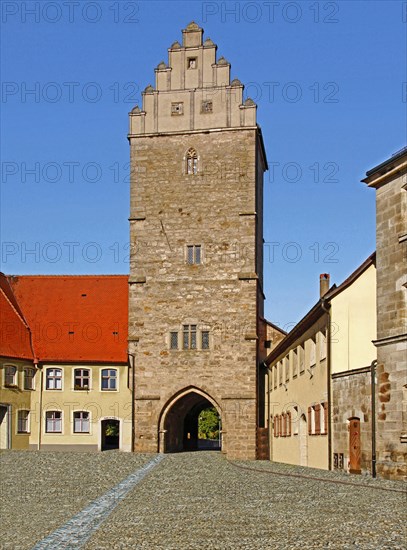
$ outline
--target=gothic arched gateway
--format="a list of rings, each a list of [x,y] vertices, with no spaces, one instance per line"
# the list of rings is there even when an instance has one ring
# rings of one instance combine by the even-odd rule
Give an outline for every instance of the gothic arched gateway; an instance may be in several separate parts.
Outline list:
[[[210,407],[214,407],[217,411],[221,420],[221,410],[217,403],[208,395],[197,388],[193,387],[184,390],[176,394],[164,407],[160,417],[159,428],[159,452],[170,452],[191,451],[199,449],[198,432],[198,419],[201,412]]]

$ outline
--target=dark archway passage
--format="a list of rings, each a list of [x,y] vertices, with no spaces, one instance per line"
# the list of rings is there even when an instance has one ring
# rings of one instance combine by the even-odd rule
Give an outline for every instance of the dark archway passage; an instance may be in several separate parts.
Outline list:
[[[164,452],[174,452],[204,450],[220,450],[220,442],[199,439],[198,434],[198,422],[199,416],[203,410],[213,407],[213,403],[198,393],[191,391],[177,400],[170,408],[167,413],[164,421],[165,441]]]
[[[113,419],[106,419],[101,421],[101,450],[103,451],[107,450],[120,449],[120,421]]]

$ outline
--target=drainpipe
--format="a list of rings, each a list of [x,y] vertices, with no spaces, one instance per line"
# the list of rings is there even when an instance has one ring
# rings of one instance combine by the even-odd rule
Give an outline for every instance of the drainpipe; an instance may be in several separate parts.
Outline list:
[[[37,450],[41,450],[42,428],[42,413],[43,391],[43,370],[42,365],[41,365],[37,363],[36,365],[37,367],[40,371],[40,386],[39,407],[39,411],[38,432],[38,437]]]
[[[371,407],[372,421],[371,419],[372,427],[372,477],[376,479],[376,372],[377,360],[373,360],[371,364]]]
[[[328,470],[332,470],[332,439],[331,416],[331,401],[332,397],[331,384],[331,326],[330,305],[328,301],[321,298],[321,305],[322,309],[326,312],[327,316],[326,335],[327,333],[327,389],[328,411],[327,434],[328,432]]]
[[[135,355],[128,352],[128,362],[131,368],[132,372],[131,388],[132,398],[131,421],[131,451],[135,453],[135,404],[134,400],[135,386],[135,367],[134,369],[135,361]]]

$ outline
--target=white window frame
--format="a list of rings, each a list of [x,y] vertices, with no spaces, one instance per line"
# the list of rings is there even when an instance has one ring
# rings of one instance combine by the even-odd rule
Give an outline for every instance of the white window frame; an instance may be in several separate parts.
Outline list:
[[[30,434],[30,410],[26,409],[20,409],[16,411],[17,420],[16,427],[16,433],[19,434]],[[26,423],[26,429],[24,430],[20,430],[21,421]],[[25,419],[21,419],[20,416],[23,413],[27,413],[27,415]]]
[[[104,367],[100,369],[100,391],[105,392],[117,392],[119,388],[119,371],[117,368],[113,367]],[[116,388],[115,389],[107,388],[103,388],[103,371],[115,371]],[[110,380],[110,374],[108,379]]]
[[[323,331],[319,331],[319,338],[318,336],[319,342],[319,357],[320,361],[326,359],[327,355],[327,342],[326,335]]]
[[[14,365],[10,364],[6,364],[8,365],[4,365],[4,387],[18,387],[18,367]],[[8,373],[9,368],[10,369],[14,369],[14,373],[12,376],[12,382],[8,382],[7,379],[10,375]]]
[[[316,340],[316,336],[312,336],[308,341],[308,364],[309,368],[312,368],[316,366],[317,359]]]
[[[23,389],[26,391],[31,391],[35,390],[35,379],[36,371],[34,367],[24,367],[23,370]],[[27,371],[31,371],[33,373],[31,379],[32,384],[30,388],[26,388],[26,380],[27,378],[26,373]]]
[[[44,382],[45,384],[45,390],[48,391],[62,391],[63,389],[63,369],[59,367],[46,367],[45,372]],[[48,381],[49,379],[56,380],[60,380],[60,383],[61,387],[59,388],[53,387],[55,388],[49,388],[48,385]],[[60,376],[56,376],[54,375],[51,379],[48,373],[50,372],[48,371],[60,371]]]
[[[284,361],[285,371],[285,383],[288,383],[290,380],[291,379],[290,374],[290,354],[287,354],[285,357]]]
[[[49,410],[45,411],[45,418],[44,429],[46,434],[63,434],[63,413],[61,410],[53,409],[54,410]],[[59,419],[53,419],[54,423],[58,420],[60,421],[60,425],[61,427],[60,431],[54,431],[56,430],[50,431],[48,429],[48,415],[51,414],[55,414],[53,413],[57,413],[61,414]]]
[[[74,391],[78,391],[82,392],[91,390],[92,370],[91,368],[87,367],[75,367],[73,370],[73,383],[72,388],[73,386]],[[74,374],[78,371],[88,371],[88,385],[83,385],[83,387],[76,387],[76,380],[77,376]],[[80,378],[84,378],[83,373],[80,377]]]
[[[74,410],[72,413],[72,433],[75,435],[90,435],[91,433],[91,415],[90,411],[84,410]],[[88,424],[88,431],[76,431],[75,428],[75,421],[77,420],[75,417],[76,414],[83,415],[85,412],[88,416],[87,420]],[[80,418],[81,425],[83,425],[84,419]]]
[[[295,378],[298,376],[299,367],[298,354],[298,348],[293,348],[295,349],[291,350],[292,356],[292,377]]]

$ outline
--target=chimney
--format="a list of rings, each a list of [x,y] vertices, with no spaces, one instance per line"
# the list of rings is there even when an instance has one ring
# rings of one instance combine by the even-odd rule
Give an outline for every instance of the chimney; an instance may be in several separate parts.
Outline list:
[[[320,274],[320,298],[321,298],[328,292],[330,283],[330,275],[326,273],[322,273],[324,274]]]

